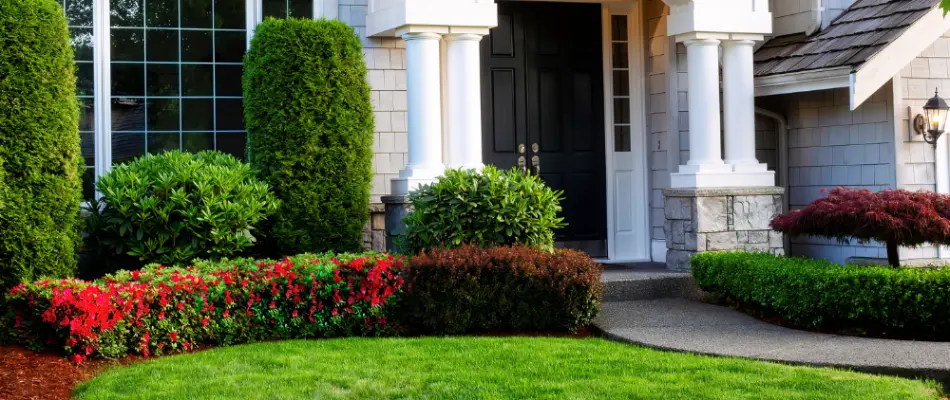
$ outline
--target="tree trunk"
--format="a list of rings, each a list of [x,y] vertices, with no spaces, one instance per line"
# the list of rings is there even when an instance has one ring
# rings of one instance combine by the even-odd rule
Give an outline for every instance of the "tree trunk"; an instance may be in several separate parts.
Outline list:
[[[900,268],[899,247],[897,242],[892,240],[886,243],[887,249],[887,254],[889,265],[895,268]]]

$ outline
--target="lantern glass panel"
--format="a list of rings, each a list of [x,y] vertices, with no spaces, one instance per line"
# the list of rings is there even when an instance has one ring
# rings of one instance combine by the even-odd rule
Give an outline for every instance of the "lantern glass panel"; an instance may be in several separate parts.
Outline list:
[[[944,132],[945,130],[948,114],[948,109],[926,109],[927,116],[928,130],[933,131]]]

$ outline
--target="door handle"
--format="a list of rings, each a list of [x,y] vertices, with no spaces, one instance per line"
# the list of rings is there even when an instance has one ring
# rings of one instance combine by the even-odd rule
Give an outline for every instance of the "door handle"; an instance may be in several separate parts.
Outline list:
[[[519,156],[517,161],[518,167],[523,173],[527,174],[528,172],[525,156],[521,155],[523,156]]]
[[[536,176],[540,176],[541,169],[540,162],[540,158],[538,155],[534,155],[531,160],[531,162],[533,169],[533,174]]]

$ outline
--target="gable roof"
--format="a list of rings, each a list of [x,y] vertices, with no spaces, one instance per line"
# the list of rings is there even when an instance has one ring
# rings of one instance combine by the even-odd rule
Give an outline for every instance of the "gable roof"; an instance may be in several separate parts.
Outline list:
[[[810,37],[800,34],[777,37],[767,42],[756,52],[754,73],[756,77],[847,67],[854,71],[858,70],[886,47],[907,31],[938,4],[941,0],[858,0],[853,4],[817,35]]]

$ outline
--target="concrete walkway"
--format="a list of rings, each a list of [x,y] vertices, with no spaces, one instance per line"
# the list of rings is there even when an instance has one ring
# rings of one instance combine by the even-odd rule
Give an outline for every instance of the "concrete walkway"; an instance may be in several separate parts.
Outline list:
[[[807,365],[840,367],[863,371],[908,376],[923,376],[950,384],[950,343],[909,341],[852,337],[801,331],[781,327],[763,322],[728,308],[677,298],[604,303],[595,324],[608,338],[654,348],[703,354],[740,357]]]

